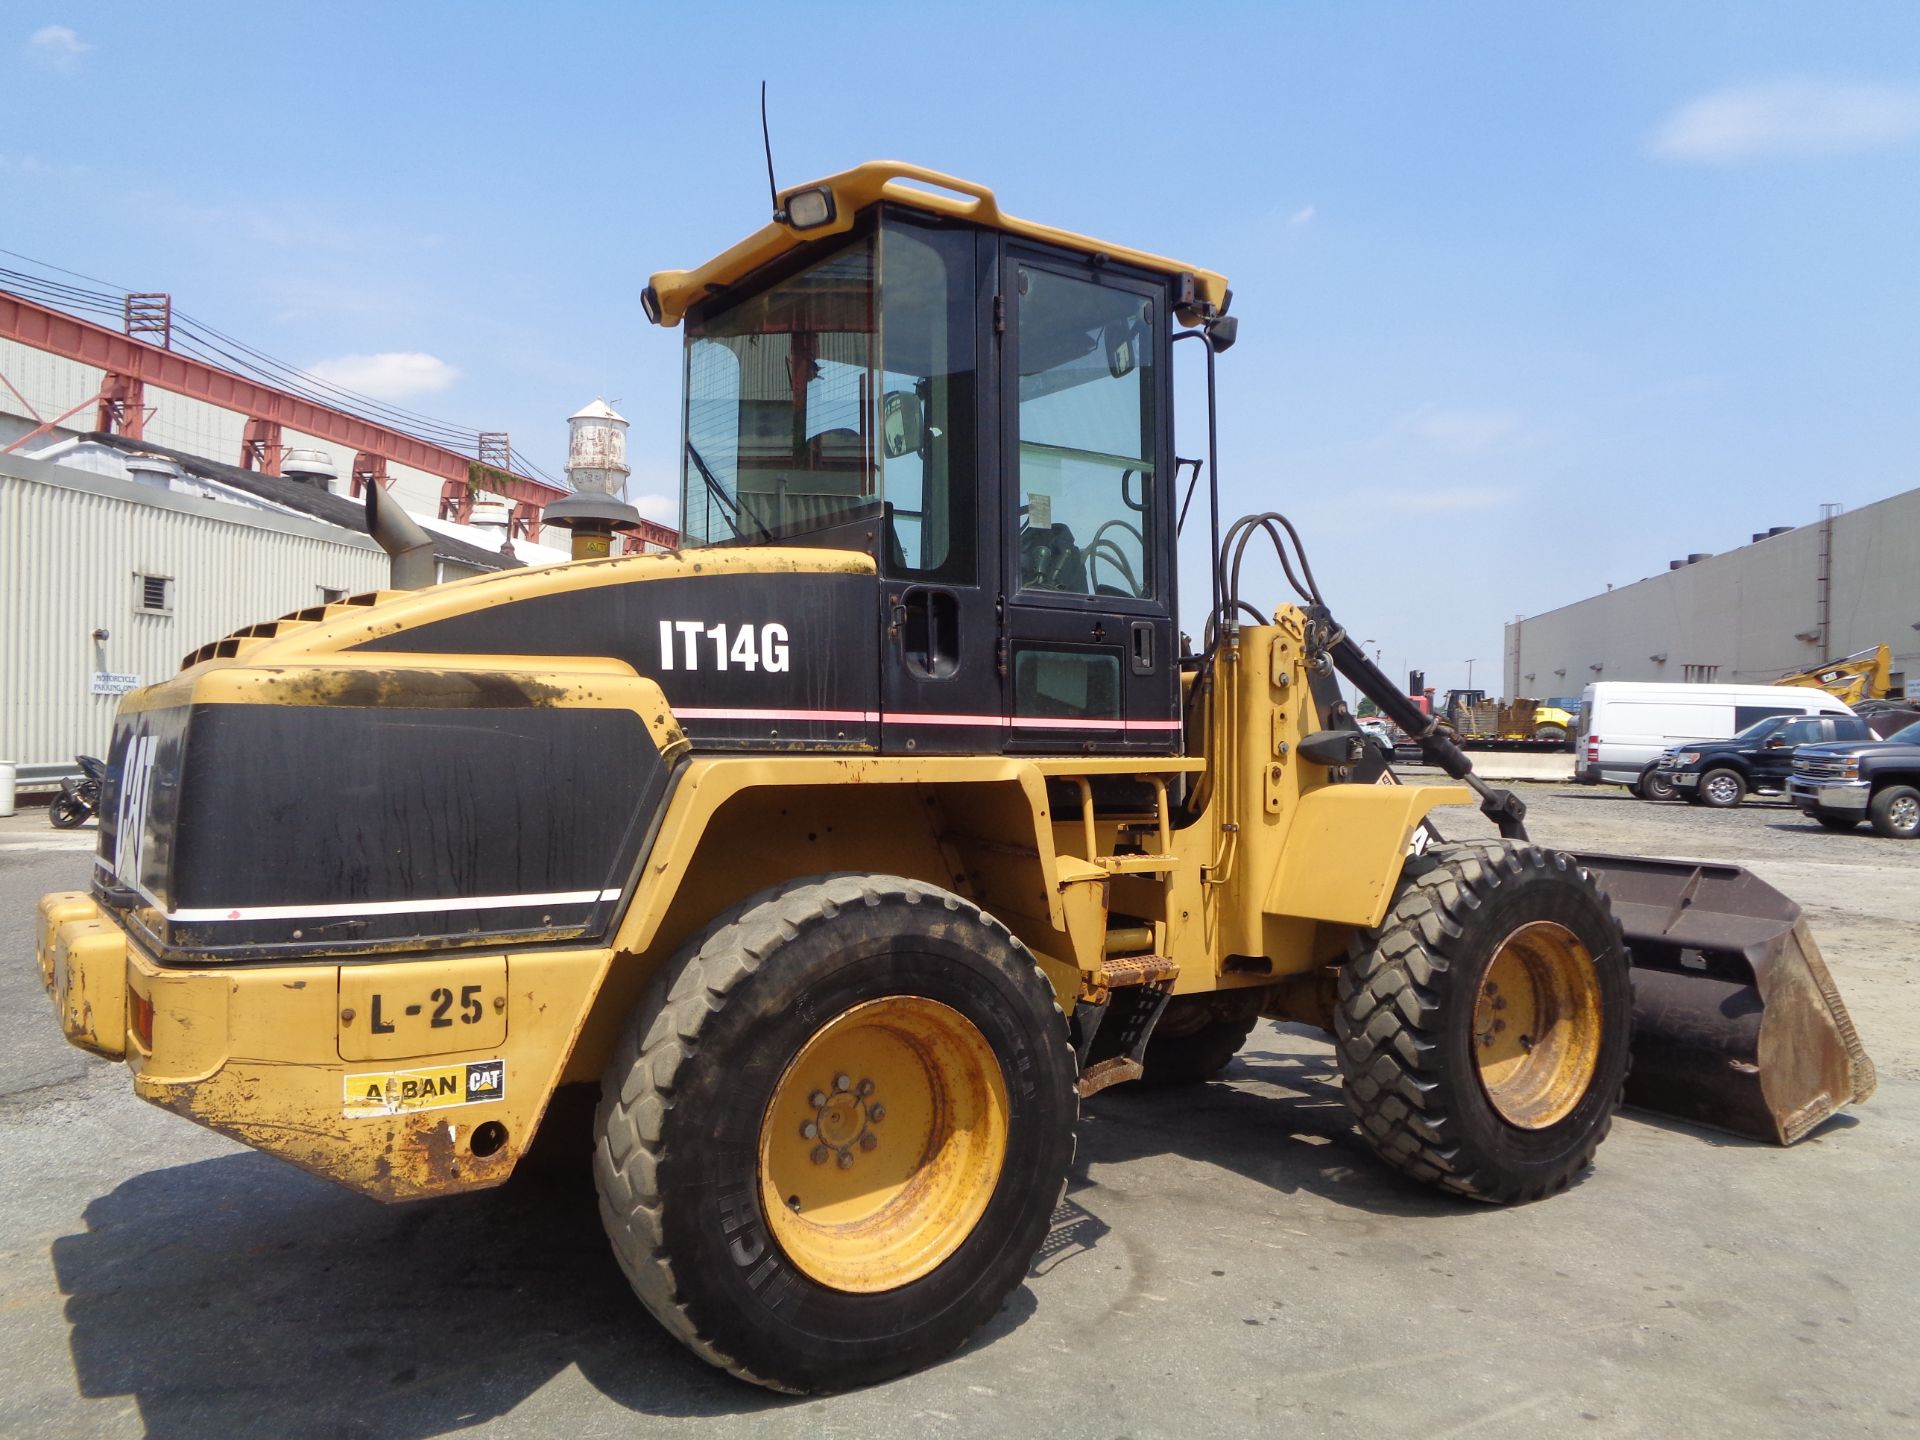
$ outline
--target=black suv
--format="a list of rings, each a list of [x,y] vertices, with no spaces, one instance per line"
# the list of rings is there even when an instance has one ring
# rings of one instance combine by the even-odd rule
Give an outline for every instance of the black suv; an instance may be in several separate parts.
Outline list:
[[[1718,808],[1736,807],[1750,792],[1778,794],[1787,790],[1798,747],[1829,742],[1871,742],[1874,737],[1865,720],[1851,715],[1790,715],[1767,717],[1726,739],[1693,742],[1667,750],[1656,764],[1657,776],[1670,782],[1678,794],[1694,802]]]
[[[1916,722],[1880,741],[1805,746],[1796,753],[1788,796],[1802,811],[1829,829],[1845,831],[1867,818],[1876,834],[1891,838],[1912,839],[1920,836],[1920,722]]]

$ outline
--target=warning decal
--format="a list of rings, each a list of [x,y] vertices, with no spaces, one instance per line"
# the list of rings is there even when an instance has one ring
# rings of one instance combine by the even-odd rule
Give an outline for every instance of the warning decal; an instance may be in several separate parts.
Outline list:
[[[351,1118],[372,1117],[500,1100],[504,1099],[504,1060],[492,1059],[409,1070],[355,1074],[344,1077],[344,1116]]]

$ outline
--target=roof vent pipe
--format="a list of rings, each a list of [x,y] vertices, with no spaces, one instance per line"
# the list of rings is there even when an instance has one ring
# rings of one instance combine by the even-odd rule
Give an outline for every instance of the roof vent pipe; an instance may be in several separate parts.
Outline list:
[[[1686,562],[1689,565],[1695,564],[1708,558],[1712,558],[1712,552],[1693,552],[1688,555]]]
[[[1766,533],[1768,538],[1787,533],[1796,528],[1793,526],[1776,526],[1769,529]]]
[[[376,484],[368,487],[365,499],[367,531],[391,557],[391,585],[398,589],[425,589],[436,583],[437,571],[432,538],[383,487]]]

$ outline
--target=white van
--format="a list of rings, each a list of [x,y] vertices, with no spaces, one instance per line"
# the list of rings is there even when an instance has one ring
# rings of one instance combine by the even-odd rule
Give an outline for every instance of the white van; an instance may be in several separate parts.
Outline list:
[[[1584,687],[1578,720],[1576,778],[1584,782],[1637,785],[1642,774],[1666,749],[1690,741],[1728,738],[1759,720],[1778,715],[1852,715],[1851,709],[1833,696],[1810,687],[1639,682],[1595,682]]]

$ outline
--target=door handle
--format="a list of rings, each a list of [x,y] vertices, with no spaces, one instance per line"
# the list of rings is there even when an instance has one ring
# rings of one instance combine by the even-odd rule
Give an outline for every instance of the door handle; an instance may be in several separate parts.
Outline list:
[[[1154,644],[1154,622],[1135,620],[1131,627],[1131,666],[1133,674],[1144,675],[1153,673],[1155,669]]]

